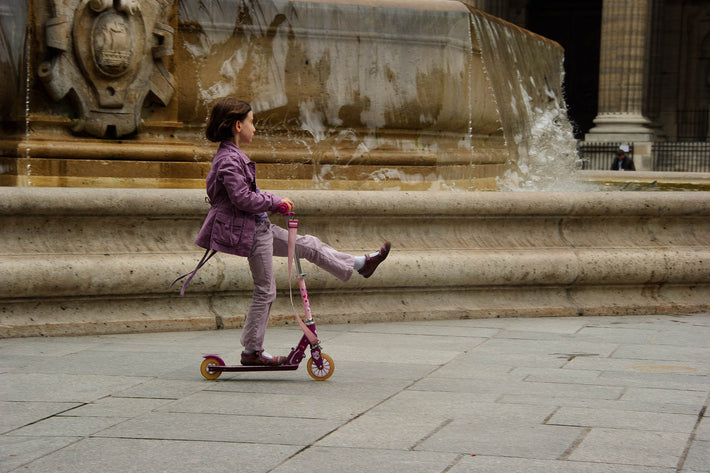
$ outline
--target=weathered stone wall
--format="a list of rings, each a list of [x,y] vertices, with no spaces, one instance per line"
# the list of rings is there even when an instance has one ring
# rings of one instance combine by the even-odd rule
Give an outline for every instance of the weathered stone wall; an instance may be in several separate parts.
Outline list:
[[[0,9],[0,24],[26,24],[27,37],[12,42],[17,62],[0,76],[13,85],[10,94],[0,94],[6,113],[0,114],[0,186],[65,187],[202,188],[215,147],[204,138],[205,119],[217,99],[234,95],[253,104],[259,132],[248,154],[259,166],[264,187],[285,189],[420,190],[448,188],[493,189],[511,157],[501,128],[517,126],[518,118],[501,123],[497,104],[516,102],[521,107],[545,109],[553,94],[561,101],[563,49],[555,43],[501,21],[485,17],[505,39],[502,50],[520,50],[526,60],[513,59],[513,68],[499,59],[484,67],[481,45],[482,32],[476,32],[471,20],[484,13],[470,11],[463,3],[437,0],[324,1],[318,0],[216,0],[211,2],[163,0],[130,1],[30,0],[24,8]],[[522,98],[496,97],[488,75],[496,67],[504,78],[521,76],[536,84]],[[117,49],[98,48],[109,40]]]
[[[710,300],[710,192],[485,193],[423,192],[289,191],[301,221],[301,233],[312,233],[339,249],[357,254],[372,251],[388,238],[394,246],[390,257],[371,279],[354,276],[346,285],[305,262],[305,268],[314,316],[321,323],[331,323],[495,316],[551,316],[626,314],[708,311]],[[0,188],[0,333],[1,337],[201,329],[240,326],[251,296],[251,280],[245,258],[218,254],[197,276],[182,299],[168,284],[178,275],[190,271],[203,253],[192,242],[207,210],[201,190]],[[277,284],[281,291],[272,313],[272,323],[292,323],[285,258],[277,263]]]

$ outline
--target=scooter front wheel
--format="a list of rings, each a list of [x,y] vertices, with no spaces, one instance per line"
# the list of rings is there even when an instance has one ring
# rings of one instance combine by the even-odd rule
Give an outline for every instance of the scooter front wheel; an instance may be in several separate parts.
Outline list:
[[[333,359],[329,356],[325,354],[321,353],[320,355],[322,358],[322,368],[319,368],[313,358],[309,358],[307,365],[309,375],[314,379],[318,381],[323,381],[329,378],[333,374],[334,370],[334,364]]]
[[[223,366],[223,361],[215,357],[206,357],[202,362],[200,370],[203,377],[209,380],[213,380],[218,378],[221,374],[221,371],[213,371],[208,368],[214,366]]]

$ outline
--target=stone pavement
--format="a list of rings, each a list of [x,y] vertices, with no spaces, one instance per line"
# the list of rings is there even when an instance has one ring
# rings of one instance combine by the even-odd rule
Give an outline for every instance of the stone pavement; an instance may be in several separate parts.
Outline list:
[[[318,329],[325,353],[333,357],[337,369],[329,381],[312,381],[303,366],[292,372],[225,373],[216,381],[203,380],[199,372],[202,354],[218,353],[229,362],[239,361],[239,331],[222,331],[0,340],[0,472],[274,472],[394,472],[657,473],[710,471],[710,420],[707,410],[710,387],[710,314],[696,315],[459,320],[323,326]],[[274,327],[267,331],[267,349],[284,355],[300,336],[297,327]]]

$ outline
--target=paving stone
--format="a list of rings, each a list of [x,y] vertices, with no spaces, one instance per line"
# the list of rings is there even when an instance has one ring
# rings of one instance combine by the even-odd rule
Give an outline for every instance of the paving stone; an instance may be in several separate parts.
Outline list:
[[[621,399],[621,400],[626,401],[665,403],[685,404],[698,407],[698,412],[706,400],[706,395],[700,391],[688,391],[668,389],[638,388],[632,387],[626,390]]]
[[[0,400],[11,401],[81,402],[89,402],[110,395],[113,391],[130,387],[142,382],[144,378],[100,375],[86,373],[82,375],[66,374],[24,373],[2,373],[0,377]]]
[[[585,427],[601,427],[606,428],[629,429],[640,431],[655,431],[691,433],[697,420],[697,415],[684,415],[653,412],[629,411],[608,409],[604,410],[587,408],[561,407],[546,424],[553,425],[561,425]]]
[[[708,364],[710,315],[677,316],[440,320],[425,322],[326,325],[319,328],[319,338],[336,365],[335,375],[323,383],[312,380],[303,368],[288,372],[227,373],[210,382],[198,373],[203,355],[215,353],[234,363],[240,359],[240,330],[0,340],[0,435],[0,472],[131,472],[272,472],[334,471],[340,473],[421,472],[672,473],[685,458],[683,473],[708,473],[710,369]],[[302,337],[299,327],[269,327],[265,347],[274,354],[286,353]]]
[[[456,419],[442,428],[417,446],[417,450],[431,451],[454,452],[466,455],[489,455],[515,457],[521,457],[533,459],[556,459],[563,455],[575,442],[585,429],[574,427],[538,425],[500,424],[482,423]]]
[[[67,446],[80,440],[80,438],[72,437],[39,437],[9,436],[5,435],[0,438],[0,472],[4,473],[12,471],[17,471],[16,469],[31,462],[36,459],[48,456],[48,461],[52,466],[54,472],[60,471],[56,462],[56,457],[51,456],[53,452],[57,452]],[[29,468],[25,471],[37,471]],[[73,465],[71,461],[67,465]],[[82,471],[74,469],[73,471]]]
[[[613,353],[613,358],[619,358],[643,360],[658,360],[667,361],[690,362],[698,363],[701,368],[706,367],[710,360],[710,349],[702,346],[690,346],[680,343],[677,345],[654,345],[650,344],[640,345],[627,345],[621,346]],[[708,374],[707,368],[703,373]],[[707,338],[710,339],[710,333]]]
[[[480,347],[480,351],[491,353],[518,353],[559,356],[567,357],[571,355],[583,355],[587,356],[591,355],[599,357],[608,357],[618,348],[618,344],[591,342],[572,338],[562,340],[558,339],[548,340],[544,343],[539,340],[527,340],[505,339],[496,338],[488,341]]]
[[[371,412],[395,413],[402,416],[415,415],[429,416],[445,419],[474,419],[486,423],[513,423],[518,422],[540,424],[554,412],[554,408],[550,406],[538,406],[503,404],[492,401],[488,402],[481,401],[477,395],[469,393],[451,392],[405,391],[376,406]]]
[[[621,345],[636,344],[642,344],[649,343],[657,337],[659,331],[652,329],[645,330],[636,328],[602,327],[584,327],[576,334],[578,338],[586,340],[597,340],[609,343],[616,343]]]
[[[576,339],[577,337],[568,333],[554,333],[529,330],[504,330],[502,329],[496,334],[489,338],[496,339],[527,340],[535,340],[554,341],[567,342]]]
[[[708,413],[706,409],[704,416],[697,427],[695,434],[696,436],[696,440],[710,441],[710,419],[708,419]]]
[[[683,466],[683,472],[688,470],[696,472],[710,471],[710,441],[696,441],[691,446]]]
[[[662,331],[655,337],[652,343],[655,345],[671,345],[683,347],[696,347],[707,348],[707,341],[710,336],[710,326],[702,323],[700,317],[687,321],[692,326],[692,330],[674,328],[674,329]]]
[[[525,375],[516,373],[514,367],[500,363],[496,364],[484,364],[472,362],[470,357],[464,355],[442,366],[433,369],[427,377],[432,378],[451,378],[455,379],[460,378],[473,379],[500,379],[500,377],[521,381]]]
[[[304,418],[208,414],[176,413],[151,413],[122,423],[97,433],[96,437],[110,438],[114,437],[123,438],[177,440],[253,443],[289,445],[309,445],[339,426],[340,422],[329,420]]]
[[[519,376],[523,381],[532,382],[553,383],[589,385],[590,384],[594,385],[598,382],[601,372],[600,370],[567,369],[534,367],[522,367],[511,370],[510,375]]]
[[[517,318],[514,323],[510,323],[511,319],[505,318],[482,319],[463,321],[468,326],[472,326],[496,328],[508,330],[522,331],[543,332],[551,334],[574,334],[587,325],[592,323],[605,322],[605,317],[586,317],[582,318],[570,317],[550,317],[548,318]]]
[[[403,322],[395,324],[383,324],[377,323],[361,325],[349,331],[355,333],[367,333],[390,334],[432,336],[443,336],[449,338],[467,338],[470,342],[479,343],[484,341],[489,338],[497,335],[502,330],[494,328],[484,328],[478,327],[465,323],[451,323],[456,321],[445,321],[431,321],[426,324],[422,324],[418,322]]]
[[[194,394],[174,402],[158,410],[166,412],[221,414],[259,416],[292,417],[315,419],[333,419],[346,420],[356,416],[378,404],[382,398],[389,396],[380,390],[374,394],[363,393],[359,396],[324,396],[319,393],[314,397],[305,395],[289,394],[226,392],[216,392],[206,391]],[[395,390],[388,394],[393,395]]]
[[[710,376],[704,376],[681,374],[675,371],[676,367],[665,365],[664,369],[653,372],[640,370],[649,365],[636,365],[638,370],[625,372],[615,371],[606,371],[600,374],[599,385],[615,385],[633,387],[640,387],[666,389],[710,392]]]
[[[658,359],[623,358],[581,357],[576,357],[564,367],[571,370],[623,371],[647,373],[661,373],[699,375],[705,375],[710,374],[710,368],[707,368],[704,363],[698,360],[693,360],[679,361]]]
[[[448,379],[445,383],[439,378],[427,378],[413,385],[411,390],[422,390],[460,392],[497,395],[498,396],[510,394],[533,394],[542,396],[610,399],[617,399],[623,394],[623,387],[586,385],[566,383],[553,383],[518,381],[511,381],[502,376],[498,381],[492,381],[472,379]]]
[[[0,357],[14,356],[53,357],[59,357],[86,350],[94,349],[102,344],[101,340],[97,337],[32,337],[28,338],[4,339],[0,345]]]
[[[615,464],[591,463],[574,461],[544,460],[477,455],[478,456],[465,456],[447,473],[574,473],[675,473],[675,468],[663,468],[632,466]]]
[[[161,407],[172,402],[171,400],[161,399],[131,398],[111,396],[97,400],[91,403],[85,404],[79,407],[63,412],[61,416],[88,417],[133,417],[156,410]]]
[[[128,351],[108,351],[101,349],[96,349],[47,359],[25,366],[23,370],[38,373],[53,374],[57,373],[78,375],[89,373],[117,376],[158,376],[184,365],[190,364],[196,357],[190,354],[182,353],[167,352],[160,354],[148,352]]]
[[[78,403],[46,402],[28,402],[18,401],[8,402],[0,401],[0,412],[2,412],[2,416],[0,416],[0,434],[5,433],[23,426],[83,405]]]
[[[59,471],[116,473],[137,472],[206,473],[265,473],[296,452],[298,447],[283,445],[265,445],[219,442],[187,442],[158,440],[110,439],[91,438],[83,440],[63,449],[51,456],[41,458],[16,471],[26,471],[36,473],[55,473]],[[70,468],[59,470],[58,465],[71,465]]]
[[[137,384],[126,389],[122,389],[115,392],[115,396],[120,397],[149,398],[147,399],[178,399],[194,393],[203,390],[207,381],[203,379],[198,379],[194,373],[190,379],[183,380],[152,378],[147,378]]]
[[[417,380],[429,375],[438,369],[441,365],[433,365],[426,363],[412,363],[405,359],[398,363],[394,360],[367,361],[369,362],[347,360],[347,358],[338,358],[334,360],[336,367],[337,373],[341,373],[349,379],[353,379],[368,380],[368,382],[376,382],[379,380],[401,380],[412,381]],[[306,374],[301,372],[303,377]]]
[[[83,417],[55,416],[26,426],[15,430],[6,435],[13,436],[50,437],[54,436],[61,437],[67,436],[78,437],[86,437],[127,420],[126,418],[116,417]]]
[[[628,401],[566,397],[561,397],[553,395],[548,396],[521,394],[514,394],[512,395],[505,395],[498,400],[499,403],[514,404],[546,405],[550,406],[567,407],[577,407],[591,409],[633,411],[652,412],[696,416],[698,412],[698,407],[685,404],[677,404],[661,402],[656,403],[651,402]]]
[[[455,359],[451,362],[457,362],[461,361],[469,363],[469,369],[475,369],[479,367],[491,366],[505,368],[506,372],[518,367],[538,367],[561,368],[568,362],[568,355],[548,353],[543,354],[535,353],[504,353],[488,351],[478,348]]]
[[[422,441],[453,420],[442,415],[421,414],[406,416],[396,413],[375,411],[359,417],[350,422],[318,441],[317,446],[351,448],[401,450],[411,450]]]
[[[327,353],[335,359],[343,358],[355,361],[374,362],[381,361],[390,362],[395,361],[419,364],[428,364],[437,365],[446,363],[459,356],[461,352],[480,344],[481,340],[477,338],[469,338],[454,339],[447,337],[436,337],[432,336],[361,333],[341,334],[329,343]],[[406,353],[406,358],[402,358],[402,353]]]
[[[352,472],[423,473],[439,473],[446,470],[456,459],[456,455],[447,453],[391,450],[341,448],[324,447],[312,447],[300,453],[274,469],[272,473],[301,473],[314,470],[326,472]]]
[[[675,467],[688,439],[688,435],[683,433],[642,431],[627,429],[592,429],[577,448],[569,455],[569,459],[575,461],[624,464],[651,467],[663,467],[668,468]]]

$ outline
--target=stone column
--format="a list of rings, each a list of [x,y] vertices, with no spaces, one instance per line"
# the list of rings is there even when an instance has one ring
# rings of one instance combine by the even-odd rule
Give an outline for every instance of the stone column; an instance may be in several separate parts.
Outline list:
[[[649,50],[653,0],[603,0],[600,60],[598,114],[594,121],[596,125],[585,137],[587,141],[653,141],[654,134],[650,127],[650,121],[643,114],[643,109],[648,72]]]

